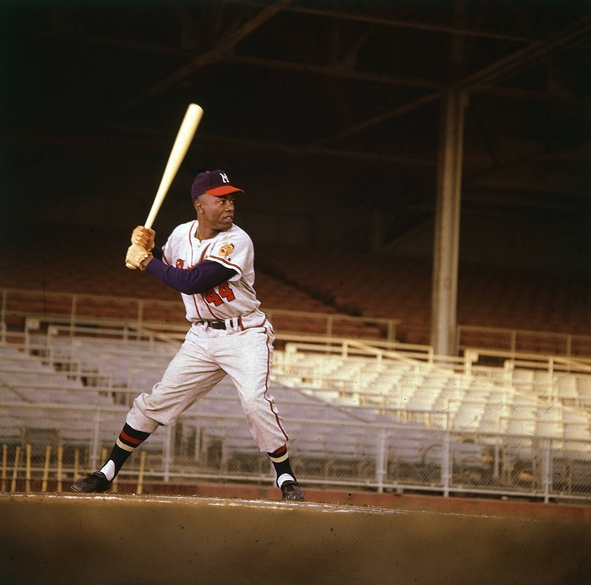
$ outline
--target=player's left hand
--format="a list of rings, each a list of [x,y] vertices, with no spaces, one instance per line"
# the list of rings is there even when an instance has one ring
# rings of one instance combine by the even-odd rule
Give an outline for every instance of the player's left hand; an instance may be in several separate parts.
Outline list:
[[[153,257],[151,253],[141,246],[137,244],[133,244],[128,248],[126,257],[125,262],[130,265],[141,270],[146,270],[147,262],[143,262],[147,259],[151,260]]]
[[[131,244],[138,245],[144,248],[149,252],[154,248],[155,244],[155,232],[153,229],[147,228],[143,226],[137,226],[133,231],[131,237]]]

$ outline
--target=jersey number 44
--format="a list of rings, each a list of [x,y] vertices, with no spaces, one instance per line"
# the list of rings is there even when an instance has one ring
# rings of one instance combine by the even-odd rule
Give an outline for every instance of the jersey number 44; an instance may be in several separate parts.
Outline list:
[[[227,281],[222,283],[218,287],[218,293],[214,288],[210,289],[205,293],[204,297],[207,302],[216,306],[220,306],[223,302],[223,299],[225,299],[229,302],[235,300],[235,296],[232,290]]]

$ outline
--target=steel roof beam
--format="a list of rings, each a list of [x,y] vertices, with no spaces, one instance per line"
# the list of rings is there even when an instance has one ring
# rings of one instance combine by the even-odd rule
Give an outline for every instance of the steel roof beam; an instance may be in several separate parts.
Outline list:
[[[273,4],[265,7],[262,11],[242,25],[238,30],[228,32],[222,36],[214,48],[204,53],[194,56],[190,62],[151,87],[145,92],[125,104],[122,109],[137,105],[180,82],[202,67],[221,61],[226,53],[232,49],[235,45],[254,31],[289,4],[293,0],[276,0]]]
[[[301,6],[289,6],[286,11],[297,13],[366,23],[384,26],[443,33],[448,34],[488,38],[509,41],[529,43],[536,39],[534,38],[491,31],[484,31],[459,28],[433,23],[421,22],[369,16],[341,11],[337,12],[329,10],[313,8],[309,8]],[[264,7],[264,3],[247,0],[225,0],[230,3],[253,7]]]
[[[556,32],[549,35],[543,39],[534,42],[527,46],[464,78],[456,84],[460,88],[469,91],[473,86],[478,85],[482,86],[494,83],[518,73],[524,69],[530,67],[534,62],[547,57],[554,52],[591,30],[591,14],[588,15]]]

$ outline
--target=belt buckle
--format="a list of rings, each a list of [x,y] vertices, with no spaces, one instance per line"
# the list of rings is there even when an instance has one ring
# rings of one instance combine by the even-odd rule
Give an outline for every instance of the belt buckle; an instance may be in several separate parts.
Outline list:
[[[211,320],[210,325],[213,329],[220,330],[226,330],[226,325],[225,321],[212,321]]]

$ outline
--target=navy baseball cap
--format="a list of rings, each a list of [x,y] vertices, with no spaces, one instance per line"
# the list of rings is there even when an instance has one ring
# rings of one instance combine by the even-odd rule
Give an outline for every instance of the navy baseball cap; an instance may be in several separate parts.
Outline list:
[[[192,201],[201,195],[206,193],[215,196],[222,196],[238,192],[244,192],[244,191],[231,185],[230,181],[226,173],[221,170],[208,171],[198,174],[195,178],[192,185],[191,191]]]

